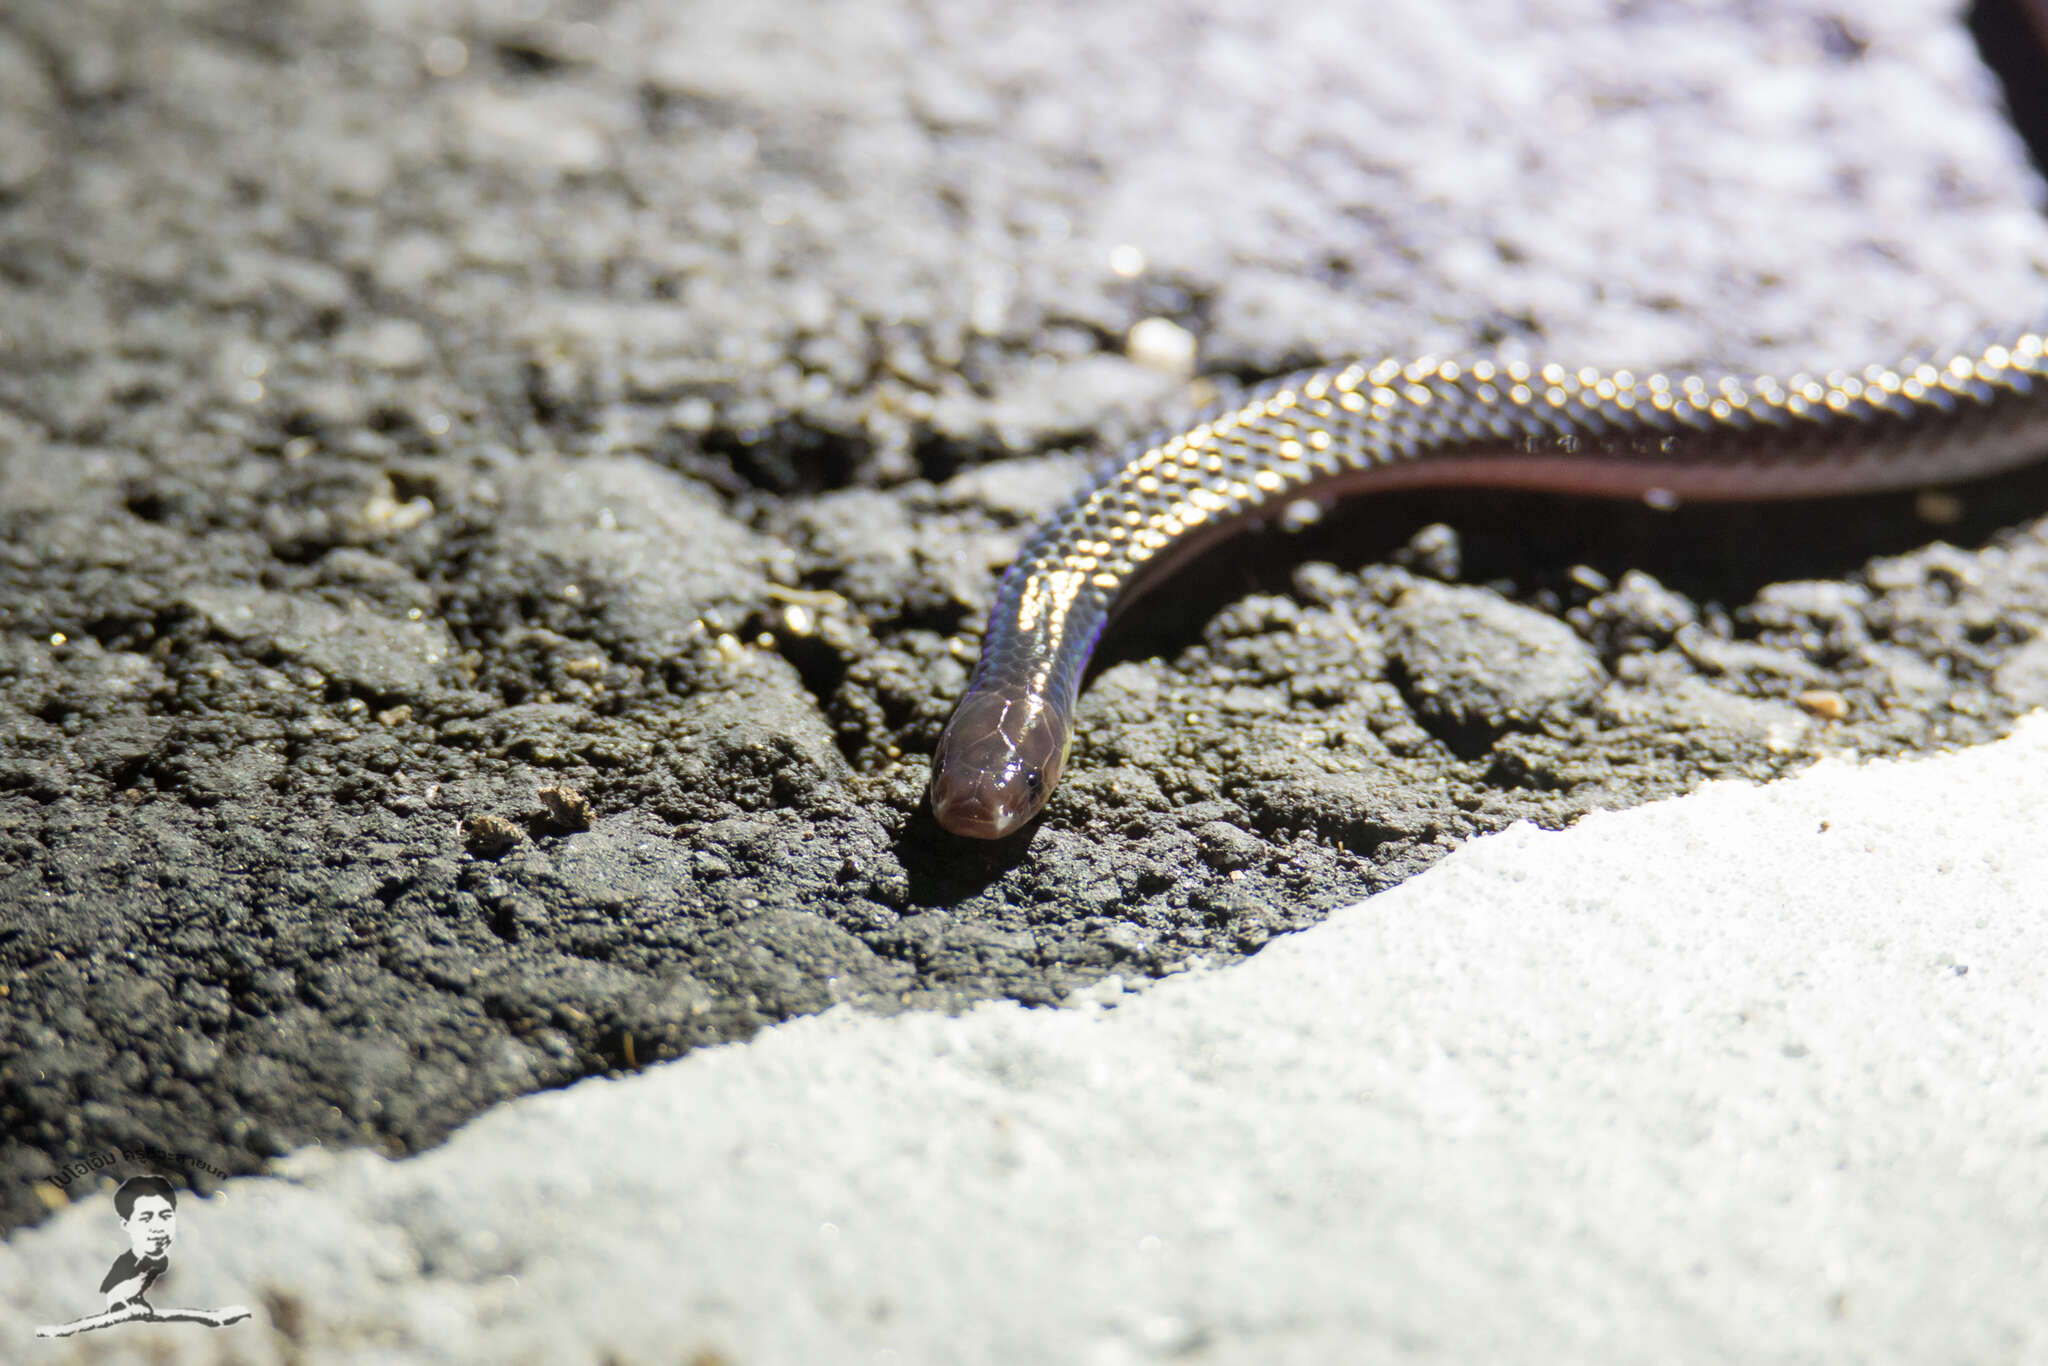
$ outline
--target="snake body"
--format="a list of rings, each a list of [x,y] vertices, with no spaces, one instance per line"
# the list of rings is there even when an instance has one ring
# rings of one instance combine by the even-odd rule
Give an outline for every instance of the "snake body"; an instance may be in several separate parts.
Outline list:
[[[1380,360],[1302,372],[1268,384],[1175,434],[1134,444],[1032,535],[1000,583],[977,666],[936,747],[929,799],[940,826],[966,837],[1001,838],[1030,821],[1051,794],[1067,757],[1073,707],[1087,662],[1112,615],[1204,544],[1290,502],[1429,485],[1473,485],[1668,502],[1813,497],[1903,488],[1980,477],[2048,456],[2048,318],[2033,327],[1896,364],[1781,379],[1602,371],[1504,361]]]

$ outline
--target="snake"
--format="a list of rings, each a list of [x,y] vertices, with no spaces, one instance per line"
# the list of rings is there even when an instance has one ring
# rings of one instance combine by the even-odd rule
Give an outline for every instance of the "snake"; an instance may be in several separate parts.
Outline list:
[[[1182,428],[1133,443],[1102,464],[1080,493],[1035,529],[999,582],[978,659],[935,748],[928,800],[938,825],[957,836],[997,840],[1021,830],[1047,803],[1067,762],[1079,686],[1098,641],[1115,616],[1204,548],[1289,504],[1427,486],[1488,487],[1676,504],[1823,497],[1903,489],[1989,476],[2048,456],[2048,315],[2031,324],[1891,364],[1784,377],[1601,370],[1503,359],[1388,358],[1307,370],[1262,384]]]

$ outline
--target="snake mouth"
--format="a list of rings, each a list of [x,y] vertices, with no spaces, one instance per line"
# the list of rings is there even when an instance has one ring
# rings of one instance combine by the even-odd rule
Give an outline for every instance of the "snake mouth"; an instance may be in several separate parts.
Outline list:
[[[935,754],[930,799],[935,819],[948,832],[972,838],[998,839],[1015,832],[1037,815],[1051,793],[1064,764],[1070,732],[1065,721],[1044,698],[1000,689],[970,691],[942,732]]]

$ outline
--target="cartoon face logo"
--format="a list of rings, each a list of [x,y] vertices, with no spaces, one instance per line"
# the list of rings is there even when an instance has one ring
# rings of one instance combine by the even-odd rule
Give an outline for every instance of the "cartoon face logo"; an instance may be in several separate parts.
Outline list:
[[[106,1310],[64,1323],[44,1325],[35,1330],[38,1338],[65,1337],[134,1322],[189,1322],[220,1328],[250,1318],[247,1306],[231,1305],[218,1308],[156,1307],[147,1296],[169,1270],[169,1251],[176,1237],[178,1194],[171,1182],[161,1176],[145,1175],[125,1180],[114,1196],[114,1206],[130,1248],[117,1257],[100,1284]]]
[[[164,1256],[175,1237],[176,1210],[174,1194],[149,1194],[140,1195],[131,1201],[122,1221],[134,1256],[140,1260],[158,1260]]]

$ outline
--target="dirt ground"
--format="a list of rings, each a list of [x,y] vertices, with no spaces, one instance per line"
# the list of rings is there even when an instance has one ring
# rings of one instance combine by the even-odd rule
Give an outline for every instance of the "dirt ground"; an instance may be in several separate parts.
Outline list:
[[[949,1010],[992,996],[1046,1004],[1111,972],[1144,978],[1235,959],[1518,819],[1552,827],[1730,775],[1771,778],[1825,755],[1981,742],[2048,698],[2048,479],[2035,471],[1930,497],[1667,511],[1525,496],[1409,495],[1262,532],[1213,554],[1119,628],[1084,698],[1070,773],[1044,821],[997,846],[945,836],[921,804],[931,742],[965,678],[999,567],[1100,450],[1236,384],[1355,351],[1498,350],[1585,361],[1781,365],[1874,359],[2048,303],[2037,189],[1952,21],[1925,5],[1671,16],[1573,3],[1547,17],[1475,2],[1463,28],[1416,4],[1360,15],[1050,6],[447,5],[16,0],[0,22],[0,1229],[64,1202],[67,1166],[117,1148],[161,1147],[200,1189],[310,1142],[415,1151],[500,1099],[662,1059],[833,1004]],[[1128,357],[1132,326],[1165,319],[1199,343],[1205,390]]]

